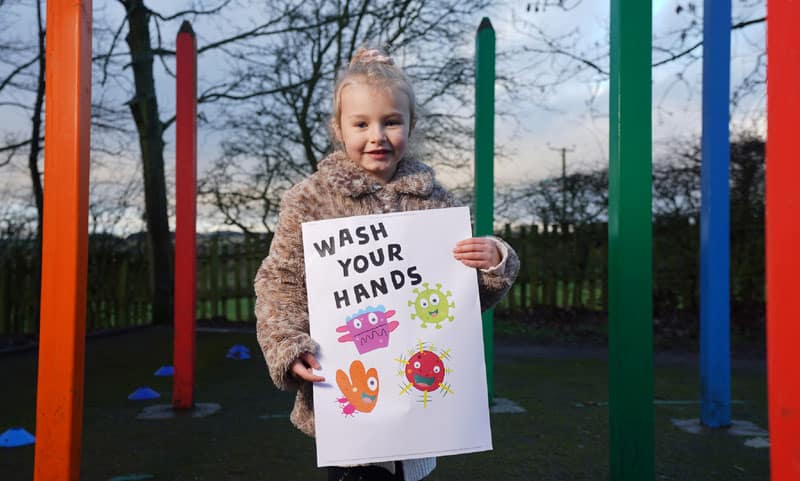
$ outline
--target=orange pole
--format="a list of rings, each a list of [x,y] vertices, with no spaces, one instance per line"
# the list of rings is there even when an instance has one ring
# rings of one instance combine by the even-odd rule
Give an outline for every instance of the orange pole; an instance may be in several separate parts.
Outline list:
[[[176,56],[176,209],[175,257],[174,350],[173,409],[189,409],[193,407],[195,360],[196,253],[196,120],[197,116],[196,73],[196,38],[189,22],[184,20],[177,37]]]
[[[767,4],[768,15],[767,26],[767,105],[768,123],[766,159],[766,250],[768,395],[771,472],[772,481],[800,481],[800,383],[798,377],[800,334],[800,304],[797,298],[797,275],[800,270],[800,251],[796,245],[800,235],[798,216],[800,209],[800,193],[797,188],[800,171],[797,161],[796,132],[797,115],[800,110],[800,36],[797,32],[797,24],[800,19],[800,3],[796,0],[770,0]]]
[[[48,0],[47,6],[46,49],[46,102],[44,202],[41,302],[34,481],[79,481],[83,396],[87,253],[91,78],[91,0]]]

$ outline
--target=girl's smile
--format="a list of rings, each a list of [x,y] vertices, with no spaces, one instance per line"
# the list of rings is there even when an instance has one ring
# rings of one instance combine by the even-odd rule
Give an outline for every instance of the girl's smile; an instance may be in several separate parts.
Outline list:
[[[378,150],[374,150],[366,152],[366,154],[372,157],[377,160],[381,160],[385,158],[392,153],[391,150],[385,149],[376,149]]]

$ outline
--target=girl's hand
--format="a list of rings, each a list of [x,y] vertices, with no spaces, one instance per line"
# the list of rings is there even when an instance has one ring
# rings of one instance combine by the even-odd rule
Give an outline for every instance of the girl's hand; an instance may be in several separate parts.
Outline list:
[[[453,251],[454,258],[460,261],[465,265],[469,267],[484,269],[489,269],[499,264],[502,258],[501,254],[494,240],[482,237],[465,239],[457,243]]]
[[[324,377],[313,374],[312,368],[317,370],[321,367],[313,354],[307,352],[300,355],[291,366],[291,372],[299,379],[309,382],[323,382],[325,381]]]

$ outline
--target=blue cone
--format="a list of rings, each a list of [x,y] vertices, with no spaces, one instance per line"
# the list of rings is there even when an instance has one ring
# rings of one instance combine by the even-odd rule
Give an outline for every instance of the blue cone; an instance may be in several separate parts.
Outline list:
[[[231,347],[228,351],[226,358],[230,359],[234,359],[241,360],[250,359],[250,350],[245,345],[238,344]]]
[[[11,428],[0,435],[0,447],[13,448],[33,444],[35,443],[35,437],[28,432],[23,428]]]
[[[238,351],[232,352],[230,350],[226,356],[227,359],[244,360],[252,358],[248,352]]]
[[[162,366],[153,374],[156,376],[173,376],[174,374],[174,367],[172,366]]]
[[[128,400],[145,400],[156,399],[160,397],[160,394],[148,387],[140,387],[128,396]]]

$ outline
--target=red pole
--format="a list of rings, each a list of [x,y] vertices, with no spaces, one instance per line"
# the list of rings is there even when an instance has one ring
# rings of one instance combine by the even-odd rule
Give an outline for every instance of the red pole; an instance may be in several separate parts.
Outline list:
[[[91,92],[92,0],[49,0],[47,4],[46,47],[46,90],[44,222],[43,229],[41,303],[34,475],[36,481],[75,481],[79,479],[80,465],[84,371],[88,213],[88,200]]]
[[[176,60],[177,65],[176,80],[176,222],[175,245],[175,314],[173,408],[178,409],[189,409],[193,407],[194,370],[195,364],[195,317],[196,295],[196,86],[196,37],[189,22],[184,20],[177,37]]]
[[[800,210],[800,193],[796,187],[800,173],[796,151],[796,116],[800,109],[800,38],[796,26],[800,18],[800,2],[793,0],[772,0],[767,3],[768,16],[767,27],[767,102],[768,124],[766,178],[767,320],[769,423],[770,440],[771,476],[773,481],[795,481],[800,479],[800,386],[797,373],[800,357],[796,348],[800,343],[800,306],[796,292],[796,277],[800,269],[800,252],[797,248],[797,241],[800,237],[800,225],[797,221]]]

